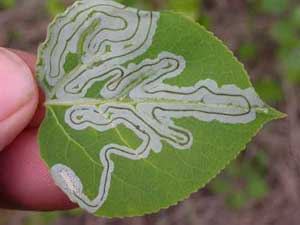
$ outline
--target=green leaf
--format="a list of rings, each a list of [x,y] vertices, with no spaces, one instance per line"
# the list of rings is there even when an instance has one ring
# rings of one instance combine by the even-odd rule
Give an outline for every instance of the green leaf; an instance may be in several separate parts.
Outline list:
[[[219,177],[211,181],[210,186],[211,191],[217,194],[227,194],[231,192],[232,192],[232,185],[228,180],[226,176],[223,180],[223,177],[219,176]]]
[[[244,207],[247,203],[247,197],[244,192],[240,191],[237,191],[232,193],[226,197],[226,202],[229,207],[233,209],[238,210]]]
[[[230,161],[234,159],[264,124],[283,115],[262,102],[255,92],[243,67],[226,47],[206,29],[175,13],[169,12],[148,12],[125,7],[111,0],[86,0],[77,2],[63,14],[58,16],[49,28],[47,40],[39,47],[38,78],[47,96],[47,115],[40,130],[39,141],[42,156],[48,165],[56,184],[75,202],[88,211],[100,216],[111,217],[120,217],[142,215],[166,208],[184,199],[205,185],[223,169]]]
[[[289,0],[261,0],[261,10],[264,12],[274,14],[280,14],[284,12],[288,9],[290,2]]]
[[[278,42],[281,46],[286,47],[292,47],[299,42],[299,39],[295,29],[294,28],[293,24],[288,21],[277,21],[273,26],[271,30],[271,35],[274,40]]]
[[[246,60],[244,61],[251,60],[255,59],[255,58],[258,54],[257,55],[258,51],[258,50],[255,44],[250,42],[245,42],[247,43],[244,43],[240,46],[239,51],[239,58],[242,60]]]
[[[16,4],[16,0],[1,0],[0,3],[0,8],[8,9],[9,8],[13,8]]]
[[[257,199],[258,200],[264,197],[268,194],[268,190],[269,192],[267,181],[266,183],[265,178],[258,176],[254,176],[249,179],[248,183],[246,186],[246,192],[248,193],[249,197],[255,200]]]
[[[300,65],[298,60],[300,56],[300,42],[292,48],[284,48],[280,51],[279,56],[280,60],[282,65],[283,71],[287,77],[289,81],[293,83],[298,84],[300,83]]]
[[[296,27],[294,28],[299,29],[300,27],[300,5],[299,5],[294,8],[292,13],[291,14],[291,23]]]
[[[200,1],[198,0],[184,0],[186,1],[178,0],[167,0],[168,6],[169,9],[180,12],[189,17],[195,19],[197,19],[199,7]]]
[[[212,193],[220,195],[225,198],[225,202],[228,207],[232,209],[240,209],[244,207],[249,203],[253,202],[254,203],[260,200],[268,194],[269,189],[266,177],[268,169],[268,158],[267,154],[263,151],[259,151],[253,158],[247,158],[236,160],[229,165],[219,176],[210,183],[209,189]]]
[[[283,93],[280,83],[274,80],[267,79],[263,79],[258,81],[255,83],[255,88],[257,92],[261,97],[264,101],[271,103],[274,102],[278,102],[282,101],[284,96]]]
[[[46,9],[50,16],[51,15],[53,17],[60,13],[61,13],[65,10],[65,6],[62,0],[47,0],[46,5]]]

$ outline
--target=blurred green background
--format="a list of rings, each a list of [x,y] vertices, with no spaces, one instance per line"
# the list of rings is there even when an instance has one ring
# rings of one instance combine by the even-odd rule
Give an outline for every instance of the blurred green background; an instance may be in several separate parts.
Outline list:
[[[0,225],[41,225],[46,224],[53,225],[76,224],[80,225],[113,224],[121,225],[125,224],[166,225],[251,225],[300,225],[300,0],[117,0],[123,4],[143,9],[158,10],[174,10],[194,20],[213,32],[228,45],[238,59],[243,62],[248,71],[257,91],[266,102],[289,115],[287,119],[275,122],[267,126],[248,147],[248,151],[244,152],[237,160],[233,162],[215,179],[204,189],[194,194],[188,199],[171,208],[154,215],[148,215],[143,217],[120,220],[109,220],[96,218],[78,209],[66,212],[29,212],[0,210]],[[62,12],[68,5],[72,4],[72,0],[0,0],[0,46],[14,48],[36,53],[38,45],[45,39],[47,25],[56,14]]]

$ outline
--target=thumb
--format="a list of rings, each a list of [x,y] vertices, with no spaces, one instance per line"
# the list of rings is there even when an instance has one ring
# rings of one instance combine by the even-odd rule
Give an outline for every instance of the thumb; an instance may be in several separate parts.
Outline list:
[[[0,48],[0,151],[14,140],[17,135],[27,126],[34,114],[38,104],[38,89],[33,75],[27,64],[18,56],[14,53],[4,48]]]

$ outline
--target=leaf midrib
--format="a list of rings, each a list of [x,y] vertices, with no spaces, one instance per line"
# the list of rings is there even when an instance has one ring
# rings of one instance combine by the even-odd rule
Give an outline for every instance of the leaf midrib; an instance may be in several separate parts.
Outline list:
[[[81,98],[82,99],[74,100],[47,100],[45,103],[46,106],[69,106],[90,105],[100,105],[110,103],[124,104],[136,105],[142,103],[155,103],[159,104],[164,103],[182,105],[186,105],[195,104],[200,105],[204,107],[219,108],[225,108],[236,109],[249,110],[247,109],[249,108],[240,106],[225,104],[209,104],[197,101],[172,100],[162,99],[140,100],[134,100],[127,98],[103,99]],[[269,108],[265,105],[264,107],[252,106],[251,105],[251,109],[255,109],[258,113],[268,114]]]

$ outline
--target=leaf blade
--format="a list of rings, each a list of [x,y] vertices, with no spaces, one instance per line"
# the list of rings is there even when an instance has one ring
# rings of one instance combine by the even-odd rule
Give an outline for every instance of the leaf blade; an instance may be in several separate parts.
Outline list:
[[[48,164],[56,182],[74,202],[79,203],[81,207],[100,216],[113,217],[135,216],[157,211],[175,204],[197,190],[218,174],[230,161],[234,159],[264,124],[274,119],[281,118],[282,114],[272,109],[261,101],[251,85],[245,69],[221,42],[204,28],[175,13],[169,12],[157,13],[141,12],[131,9],[125,9],[119,4],[118,8],[107,12],[127,15],[130,20],[141,13],[145,18],[156,17],[157,25],[148,24],[148,32],[153,33],[152,37],[145,36],[145,30],[138,35],[145,37],[146,48],[125,58],[121,53],[135,47],[121,40],[124,49],[119,53],[113,41],[102,48],[104,52],[86,53],[79,61],[85,63],[76,67],[69,54],[71,48],[68,44],[68,35],[62,37],[62,43],[67,43],[61,54],[66,59],[58,64],[58,79],[46,67],[61,57],[45,56],[44,52],[52,52],[48,48],[52,38],[57,41],[57,36],[52,37],[55,26],[60,27],[58,19],[51,25],[48,38],[40,50],[38,68],[40,81],[47,91],[51,90],[47,100],[48,115],[40,131],[40,144],[42,156]],[[109,3],[117,4],[111,1],[91,1],[79,1],[65,13],[60,19],[85,5]],[[82,39],[87,40],[93,33],[81,35],[76,33],[75,37],[79,38],[81,44],[75,44],[82,54],[92,50],[87,47],[92,41],[82,44]],[[64,74],[62,69],[66,62],[74,68]],[[106,61],[106,55],[112,53],[123,59],[116,60],[112,56]],[[56,123],[55,133],[49,135],[48,129]],[[85,23],[78,15],[74,20],[80,25]],[[87,20],[94,28],[95,20]],[[50,154],[49,143],[51,147],[55,154]],[[114,25],[111,21],[108,28],[112,29]],[[178,190],[170,192],[173,187],[178,187]],[[90,26],[85,27],[90,33]],[[107,15],[103,14],[103,22]],[[131,42],[136,46],[140,43]],[[90,10],[88,15],[94,14]],[[102,39],[98,37],[95,42]]]

